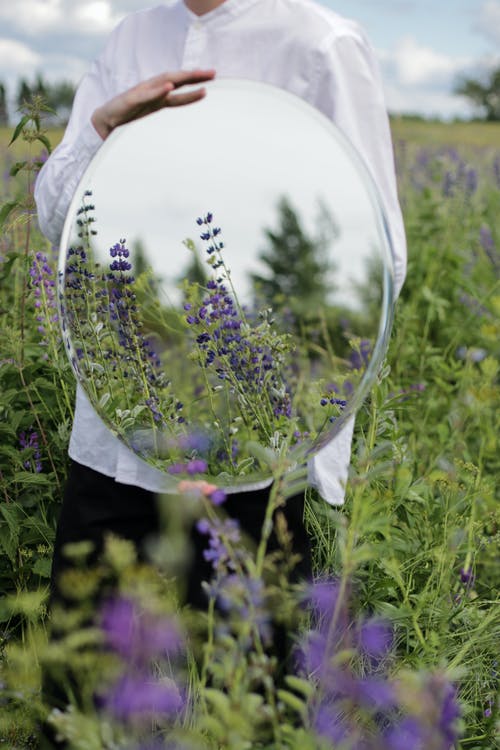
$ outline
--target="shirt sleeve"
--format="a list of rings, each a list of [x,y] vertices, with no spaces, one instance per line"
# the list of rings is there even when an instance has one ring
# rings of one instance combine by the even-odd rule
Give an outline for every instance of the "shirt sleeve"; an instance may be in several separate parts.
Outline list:
[[[89,71],[82,80],[75,95],[71,116],[62,141],[52,153],[38,175],[35,185],[34,195],[37,207],[39,225],[42,232],[53,244],[58,245],[69,206],[78,183],[88,165],[103,141],[93,126],[90,119],[95,109],[110,98],[107,92],[107,74],[102,57],[93,63]]]
[[[340,35],[333,34],[328,37],[318,52],[318,69],[313,104],[330,118],[348,139],[362,158],[370,173],[378,190],[388,226],[393,255],[395,278],[395,294],[399,294],[405,278],[407,256],[405,231],[398,197],[391,134],[379,68],[372,49],[358,26],[353,23],[351,32]]]
[[[331,34],[319,51],[317,77],[313,104],[331,119],[348,139],[362,158],[377,188],[389,230],[394,266],[395,294],[399,294],[405,278],[407,257],[405,230],[398,198],[391,134],[380,73],[372,49],[357,25],[352,23],[352,30],[340,36]],[[354,421],[351,417],[338,434],[308,462],[308,481],[330,505],[343,505],[350,461]]]

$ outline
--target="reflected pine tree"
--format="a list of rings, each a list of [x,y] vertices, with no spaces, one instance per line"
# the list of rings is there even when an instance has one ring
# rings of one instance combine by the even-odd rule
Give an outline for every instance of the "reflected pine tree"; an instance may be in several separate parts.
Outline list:
[[[307,319],[311,312],[326,304],[333,287],[332,274],[334,267],[328,255],[329,246],[339,236],[339,231],[331,214],[323,204],[319,202],[315,235],[308,233],[302,223],[298,213],[286,196],[282,196],[277,206],[277,229],[265,228],[266,246],[258,256],[266,271],[262,274],[252,274],[252,280],[257,307],[267,304],[277,311],[287,307],[298,320]]]

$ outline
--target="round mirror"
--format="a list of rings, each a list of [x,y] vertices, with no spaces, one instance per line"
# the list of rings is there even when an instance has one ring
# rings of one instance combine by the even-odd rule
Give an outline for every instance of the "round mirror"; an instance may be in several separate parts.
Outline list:
[[[358,155],[328,119],[298,98],[274,87],[248,81],[219,80],[209,85],[206,99],[194,105],[164,110],[119,128],[107,139],[82,178],[71,205],[62,237],[59,297],[63,334],[74,371],[100,417],[121,440],[150,464],[176,478],[198,474],[221,485],[246,485],[270,476],[273,457],[286,453],[292,463],[301,461],[331,440],[361,403],[383,358],[392,319],[392,256],[384,218],[374,185]]]

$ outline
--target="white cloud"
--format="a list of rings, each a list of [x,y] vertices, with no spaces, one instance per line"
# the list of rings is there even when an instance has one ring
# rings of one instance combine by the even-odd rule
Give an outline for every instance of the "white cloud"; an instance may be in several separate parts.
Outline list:
[[[416,89],[404,87],[391,83],[387,83],[384,88],[388,110],[394,114],[417,113],[429,117],[435,117],[445,119],[452,119],[456,117],[471,117],[474,113],[473,109],[465,99],[444,91],[434,91],[424,87]]]
[[[463,98],[453,94],[453,89],[461,73],[479,63],[473,57],[447,55],[428,46],[422,45],[413,36],[406,36],[399,39],[393,49],[377,50],[382,69],[386,99],[389,110],[396,113],[410,112],[447,118],[472,116],[473,112],[467,101]]]
[[[22,73],[30,71],[42,62],[41,56],[29,47],[21,42],[11,39],[0,38],[0,69],[4,72]]]
[[[385,55],[386,61],[390,62],[396,80],[403,86],[442,85],[448,84],[458,72],[471,64],[471,57],[452,57],[420,44],[412,36],[407,36],[400,39],[393,52]]]
[[[40,34],[65,33],[77,31],[82,34],[101,34],[110,31],[125,14],[114,10],[109,0],[81,0],[77,2],[73,0],[23,0],[11,0],[0,5],[0,26],[8,24],[10,28],[24,35],[34,37]],[[138,0],[137,7],[141,7]]]
[[[486,0],[482,3],[476,23],[474,24],[474,28],[495,44],[500,46],[500,0]]]

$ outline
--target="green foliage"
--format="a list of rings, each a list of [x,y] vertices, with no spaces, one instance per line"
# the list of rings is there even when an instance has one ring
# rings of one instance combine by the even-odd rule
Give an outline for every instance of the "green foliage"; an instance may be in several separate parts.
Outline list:
[[[61,344],[56,321],[44,325],[44,335],[39,330],[41,323],[37,318],[53,319],[55,314],[43,287],[38,298],[31,270],[39,253],[52,259],[50,247],[37,229],[32,194],[32,184],[41,163],[39,144],[51,150],[40,121],[45,106],[38,100],[28,105],[10,143],[24,142],[24,158],[11,169],[11,194],[18,196],[6,202],[0,210],[2,230],[0,273],[0,338],[1,342],[0,371],[0,585],[3,596],[46,585],[50,574],[50,561],[55,519],[66,471],[66,453],[70,426],[73,383]],[[0,620],[10,628],[22,622],[22,618],[12,618],[2,602],[0,606]],[[28,189],[21,193],[23,183]]]
[[[470,78],[465,78],[460,81],[455,88],[455,93],[463,96],[469,99],[474,105],[478,107],[487,121],[500,121],[500,67],[490,71],[483,81]]]
[[[260,260],[266,268],[267,276],[253,274],[252,279],[257,299],[263,301],[277,310],[281,310],[285,305],[289,305],[293,313],[303,318],[310,310],[325,305],[327,295],[330,291],[329,278],[330,267],[326,250],[336,235],[336,230],[325,208],[321,208],[317,221],[318,227],[318,236],[309,236],[301,223],[299,215],[287,198],[283,196],[277,207],[279,225],[277,229],[265,229],[267,248],[260,253]]]
[[[490,150],[421,149],[403,143],[397,155],[409,246],[409,272],[399,305],[386,367],[357,420],[354,453],[345,507],[335,510],[310,493],[307,519],[315,544],[315,569],[336,574],[344,591],[350,590],[357,615],[369,611],[389,618],[397,633],[394,671],[408,676],[408,686],[426,669],[442,668],[454,676],[464,710],[461,749],[493,750],[498,738],[499,548],[499,506],[500,350],[500,228],[498,214],[500,155]],[[67,638],[47,651],[44,601],[55,521],[66,468],[66,450],[71,419],[72,379],[54,324],[40,333],[35,293],[29,272],[39,252],[53,268],[55,260],[36,227],[30,188],[41,157],[33,148],[46,145],[39,109],[28,109],[12,140],[26,149],[12,169],[1,215],[0,268],[0,571],[2,636],[0,658],[8,688],[3,694],[0,738],[13,748],[36,747],[36,725],[45,710],[40,702],[40,658],[71,662],[92,688],[112,663],[93,650],[92,632],[77,629],[84,621],[66,617]],[[271,694],[251,682],[273,668],[265,656],[252,664],[252,672],[235,645],[249,634],[237,621],[227,630],[212,631],[212,640],[205,641],[207,681],[200,687],[191,669],[189,688],[202,696],[198,718],[188,717],[182,730],[193,748],[291,748],[317,750],[320,746],[300,724],[311,690],[310,682],[291,676],[277,688],[275,713],[269,714]],[[172,590],[162,562],[183,544],[173,540],[171,546],[157,551],[159,577],[137,565],[124,546],[111,545],[107,561],[124,592],[133,592],[149,604],[165,606]],[[57,721],[74,747],[122,747],[126,739],[75,702]],[[104,569],[88,574],[82,566],[70,587],[82,595],[93,590]],[[289,611],[281,579],[270,582],[283,612]],[[242,662],[227,659],[238,652]],[[203,633],[210,611],[200,626]]]

